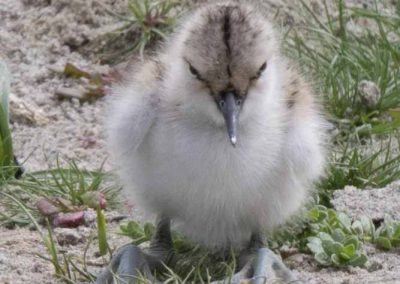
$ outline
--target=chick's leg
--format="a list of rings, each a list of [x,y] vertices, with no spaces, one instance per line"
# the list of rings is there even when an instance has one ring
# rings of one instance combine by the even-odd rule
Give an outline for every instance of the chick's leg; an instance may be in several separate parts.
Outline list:
[[[113,257],[108,268],[106,269],[97,277],[96,284],[135,283],[136,279],[141,275],[143,275],[153,283],[158,283],[152,273],[153,271],[161,267],[168,259],[172,251],[172,243],[170,229],[170,223],[169,219],[160,219],[157,225],[156,232],[148,248],[143,249],[131,244],[121,247]]]
[[[243,280],[248,280],[252,284],[257,284],[270,283],[266,281],[281,280],[285,283],[303,283],[294,276],[294,275],[285,265],[278,256],[277,256],[269,249],[265,247],[259,234],[253,234],[250,241],[248,248],[241,253],[238,263],[241,270],[231,277],[231,284],[235,284],[242,283]],[[221,283],[217,281],[216,283]]]
[[[255,260],[253,264],[253,273],[250,283],[255,284],[262,284],[267,282],[267,280],[273,280],[277,279],[281,280],[285,283],[302,283],[286,266],[270,249],[264,247],[259,249],[256,254]]]

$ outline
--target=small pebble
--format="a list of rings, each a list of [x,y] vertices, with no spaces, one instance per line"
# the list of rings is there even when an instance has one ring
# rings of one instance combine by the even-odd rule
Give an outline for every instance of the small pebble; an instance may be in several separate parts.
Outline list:
[[[96,211],[94,209],[90,208],[89,208],[85,210],[84,215],[84,223],[86,226],[90,226],[92,224],[96,221]]]
[[[54,230],[54,234],[57,241],[61,246],[71,245],[75,245],[79,243],[83,242],[87,239],[86,238],[83,233],[82,233],[75,229],[65,228],[55,228]]]
[[[359,82],[358,87],[358,91],[360,95],[361,101],[366,107],[371,109],[375,108],[378,103],[380,99],[381,95],[380,91],[378,87],[374,82],[365,80],[363,80]]]

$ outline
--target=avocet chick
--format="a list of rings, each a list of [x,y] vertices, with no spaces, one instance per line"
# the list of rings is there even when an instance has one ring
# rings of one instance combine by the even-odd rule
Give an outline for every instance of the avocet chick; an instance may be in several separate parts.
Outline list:
[[[114,88],[117,99],[113,104],[108,126],[108,139],[110,150],[119,166],[119,172],[127,192],[134,196],[135,204],[141,204],[145,209],[158,215],[157,231],[149,249],[144,251],[134,246],[124,247],[114,258],[109,269],[99,277],[98,283],[111,283],[115,274],[127,281],[134,279],[140,269],[151,278],[151,271],[162,263],[171,250],[170,221],[190,239],[214,250],[242,250],[241,259],[249,260],[232,280],[239,282],[241,278],[253,278],[255,283],[271,276],[269,267],[285,280],[294,280],[293,275],[271,252],[263,247],[262,236],[264,232],[282,223],[301,207],[313,182],[320,176],[323,166],[323,149],[322,145],[323,121],[311,89],[291,64],[282,56],[278,39],[272,26],[259,11],[248,3],[229,1],[209,4],[198,9],[185,18],[157,56],[143,63],[139,70],[129,75],[124,83]],[[248,257],[257,251],[256,258]]]

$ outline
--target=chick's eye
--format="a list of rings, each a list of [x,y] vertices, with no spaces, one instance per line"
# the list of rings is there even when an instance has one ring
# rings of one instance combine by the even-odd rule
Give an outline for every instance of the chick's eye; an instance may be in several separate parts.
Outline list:
[[[197,69],[195,69],[190,63],[189,65],[189,69],[191,73],[196,79],[200,81],[205,82],[205,81],[201,76]]]
[[[267,66],[267,62],[264,62],[261,66],[258,72],[260,75],[264,70],[265,72],[265,70]]]
[[[251,80],[255,80],[259,78],[264,71],[265,71],[267,66],[267,62],[264,62],[261,66],[257,72],[257,73],[253,78],[252,76]]]
[[[199,72],[190,64],[189,65],[189,69],[191,73],[192,74],[197,77],[199,76]]]

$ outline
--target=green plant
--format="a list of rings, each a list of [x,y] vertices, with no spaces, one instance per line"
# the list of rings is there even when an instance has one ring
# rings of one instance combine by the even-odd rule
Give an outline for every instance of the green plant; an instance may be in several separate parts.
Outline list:
[[[316,260],[323,265],[346,266],[344,265],[357,266],[362,266],[366,263],[367,259],[366,255],[361,251],[359,238],[356,232],[353,228],[351,220],[346,214],[341,212],[337,213],[332,209],[328,209],[318,204],[309,211],[309,225],[311,236],[307,238],[308,241],[307,246],[314,255]]]
[[[140,56],[143,57],[145,48],[149,46],[157,40],[165,38],[167,34],[171,31],[180,13],[178,10],[180,3],[176,0],[158,0],[154,1],[148,0],[129,0],[128,5],[128,15],[122,15],[106,9],[110,14],[121,20],[123,24],[120,28],[113,32],[114,36],[109,39],[103,49],[103,52],[112,50],[114,45],[121,45],[121,42],[126,42],[121,50],[119,47],[114,54],[109,54],[109,57],[113,60],[123,60],[128,55],[134,52],[139,51]]]
[[[66,167],[62,167],[58,161],[56,167],[52,169],[25,174],[21,180],[11,179],[3,186],[3,191],[24,202],[28,211],[36,218],[40,217],[36,202],[42,199],[52,201],[56,201],[61,211],[68,212],[80,207],[89,205],[95,197],[90,193],[101,193],[107,202],[109,208],[113,208],[119,203],[118,196],[120,190],[119,186],[115,185],[115,181],[111,175],[104,172],[101,167],[96,171],[90,171],[79,168],[75,162],[71,160]],[[12,226],[15,225],[25,225],[30,224],[31,220],[21,211],[19,206],[15,206],[15,203],[9,201],[8,197],[0,198],[0,204],[5,208],[4,212],[0,212],[0,225]],[[50,205],[56,203],[50,202]]]
[[[125,236],[126,236],[132,239],[133,244],[138,245],[139,245],[144,242],[150,241],[152,236],[153,236],[155,229],[154,225],[150,224],[152,223],[147,223],[143,226],[142,226],[138,223],[134,221],[129,221],[129,222],[125,224],[121,224],[119,228],[119,234]]]
[[[332,137],[332,144],[326,174],[318,185],[321,203],[329,207],[332,190],[340,189],[347,185],[352,185],[362,188],[369,186],[380,187],[400,178],[400,160],[397,128],[400,126],[399,108],[400,104],[400,44],[400,17],[396,15],[387,15],[375,8],[368,9],[348,8],[343,0],[338,0],[335,11],[330,11],[326,1],[322,1],[325,7],[325,17],[320,17],[314,13],[312,8],[308,6],[301,0],[300,17],[304,24],[291,29],[285,38],[284,44],[289,56],[295,59],[309,76],[317,82],[316,89],[322,96],[327,116],[335,128]]]
[[[329,155],[329,164],[326,176],[320,181],[319,188],[324,192],[343,188],[347,185],[352,185],[360,188],[364,188],[368,186],[379,187],[384,186],[396,180],[400,179],[400,155],[398,151],[398,143],[397,139],[389,139],[378,142],[365,142],[363,146],[362,143],[354,143],[348,142],[344,145],[338,145],[332,149]]]
[[[360,241],[366,241],[374,244],[380,249],[388,250],[400,245],[400,223],[394,221],[390,218],[386,217],[384,222],[376,229],[372,220],[365,216],[353,221],[343,212],[336,212],[318,204],[309,211],[309,234],[307,246],[314,254],[317,261],[324,265],[330,265],[341,266],[345,265],[362,266],[367,260],[366,256],[360,251]]]
[[[323,265],[346,266],[348,265],[353,266],[363,266],[367,260],[367,256],[359,251],[360,247],[359,240],[353,236],[345,236],[343,232],[339,229],[335,229],[331,235],[323,232],[318,233],[318,235],[314,237],[309,237],[307,246],[314,254],[316,260]]]
[[[10,79],[8,71],[4,62],[0,59],[0,184],[14,175],[17,169],[17,168],[14,162],[13,148],[12,144],[11,133],[9,127],[8,98],[9,94],[9,89]]]
[[[102,256],[106,254],[109,248],[108,246],[107,239],[106,222],[105,217],[100,206],[97,206],[96,210],[97,220],[97,234],[98,240],[99,254]]]
[[[39,255],[38,256],[52,263],[55,271],[56,276],[64,280],[68,283],[81,283],[82,278],[88,281],[93,282],[95,278],[88,270],[86,266],[86,255],[90,242],[89,242],[85,249],[83,257],[83,267],[78,267],[76,264],[76,260],[71,257],[66,256],[64,252],[62,255],[62,262],[59,258],[59,252],[55,241],[53,236],[52,229],[50,225],[48,220],[46,218],[47,231],[47,235],[42,231],[42,227],[38,224],[35,217],[31,213],[29,209],[17,198],[10,194],[3,192],[0,195],[4,196],[8,198],[9,202],[14,203],[26,216],[31,222],[34,227],[39,233],[42,240],[45,245],[47,250],[50,257]]]
[[[361,240],[373,243],[375,242],[375,226],[372,220],[369,218],[365,216],[361,216],[359,220],[354,220],[351,227],[352,227],[353,232],[358,235]]]
[[[221,279],[233,274],[235,270],[236,260],[234,251],[228,256],[221,253],[211,253],[206,249],[198,245],[192,243],[177,232],[172,232],[172,236],[174,252],[174,256],[170,258],[163,271],[159,271],[159,278],[166,282],[182,283],[195,282],[209,283],[213,279]],[[145,242],[150,241],[155,231],[154,225],[147,223],[142,226],[138,222],[131,221],[125,224],[121,224],[119,234],[129,237],[135,245],[139,245]]]
[[[400,16],[386,15],[376,9],[364,9],[346,8],[343,0],[337,1],[338,16],[336,18],[329,13],[325,3],[327,22],[323,21],[301,0],[306,12],[304,18],[306,33],[301,33],[294,29],[290,32],[285,42],[291,56],[298,60],[305,69],[319,82],[319,92],[324,95],[325,109],[331,114],[330,118],[339,130],[336,140],[347,139],[350,134],[357,133],[361,136],[366,136],[373,134],[389,133],[400,126],[400,121],[398,116],[391,111],[400,105],[400,71],[398,67],[400,60],[400,43],[398,39],[400,35]],[[374,92],[367,95],[376,96],[370,103],[366,102],[366,96],[360,87],[363,79],[371,82]],[[370,28],[362,28],[361,32],[348,28],[347,22],[361,20],[370,24]]]
[[[375,231],[373,238],[374,238],[374,242],[377,246],[378,247],[385,250],[389,250],[395,247],[400,245],[400,224],[399,222],[395,222],[389,218],[385,218],[385,222]]]

